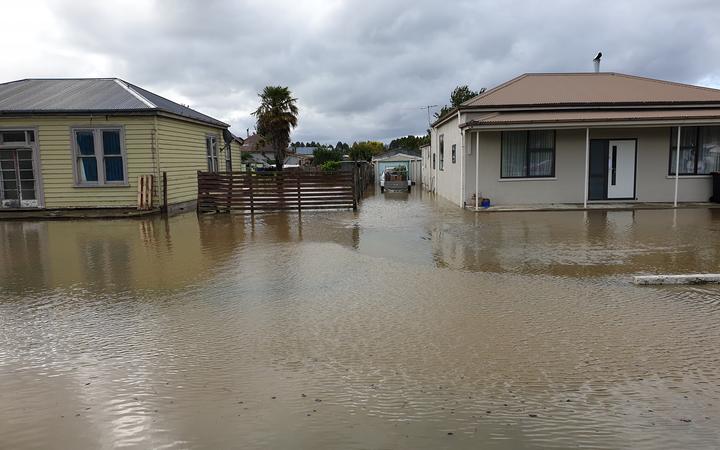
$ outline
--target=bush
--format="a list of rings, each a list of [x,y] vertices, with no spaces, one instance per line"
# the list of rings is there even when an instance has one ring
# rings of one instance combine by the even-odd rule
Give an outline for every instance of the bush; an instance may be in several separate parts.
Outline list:
[[[331,161],[338,161],[342,160],[342,152],[335,150],[326,149],[322,148],[319,148],[314,151],[313,158],[313,163],[318,166],[321,166],[325,163]]]
[[[327,161],[320,166],[322,171],[327,172],[333,172],[338,170],[342,167],[340,161]]]

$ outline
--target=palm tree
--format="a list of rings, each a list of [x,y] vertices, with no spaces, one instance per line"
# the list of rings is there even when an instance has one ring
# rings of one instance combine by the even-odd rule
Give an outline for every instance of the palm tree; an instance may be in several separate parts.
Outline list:
[[[287,148],[290,142],[290,130],[297,126],[298,116],[298,108],[296,104],[297,99],[293,97],[288,87],[276,86],[267,86],[259,95],[261,102],[259,107],[252,113],[257,119],[257,132],[274,151],[277,170],[282,170]]]

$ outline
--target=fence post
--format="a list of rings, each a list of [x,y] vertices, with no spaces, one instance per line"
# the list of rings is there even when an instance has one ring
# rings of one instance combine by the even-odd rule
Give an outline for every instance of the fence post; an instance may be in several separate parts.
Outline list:
[[[227,182],[229,183],[228,187],[228,191],[227,195],[226,200],[227,213],[230,213],[232,208],[233,186],[233,173],[231,172],[227,172],[228,177]]]
[[[162,206],[161,211],[165,214],[169,213],[168,212],[168,204],[167,183],[168,183],[167,176],[167,172],[163,170],[162,175]]]
[[[301,210],[301,182],[300,178],[301,176],[301,172],[297,173],[297,192],[298,212],[302,211]]]
[[[199,214],[201,211],[201,206],[203,194],[202,191],[202,185],[201,178],[202,178],[201,174],[202,172],[198,170],[197,172],[198,194],[197,204],[196,211]]]
[[[251,215],[254,215],[254,204],[253,183],[253,173],[248,171],[249,185],[250,203]]]
[[[357,169],[358,168],[354,167],[352,173],[352,183],[353,205],[353,210],[357,210],[358,197],[357,196],[357,185],[356,187],[357,181]]]

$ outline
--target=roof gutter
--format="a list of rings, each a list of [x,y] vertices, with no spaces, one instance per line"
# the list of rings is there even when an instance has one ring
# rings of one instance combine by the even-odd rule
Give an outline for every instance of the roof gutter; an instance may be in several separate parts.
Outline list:
[[[566,121],[530,121],[519,123],[511,123],[507,124],[497,123],[485,123],[485,124],[469,122],[460,125],[460,129],[480,131],[496,131],[518,129],[584,129],[588,127],[619,127],[623,128],[632,127],[658,127],[697,124],[720,124],[720,117],[698,117],[696,118],[667,118],[655,120],[648,120],[640,119],[634,120],[630,119],[606,120]]]

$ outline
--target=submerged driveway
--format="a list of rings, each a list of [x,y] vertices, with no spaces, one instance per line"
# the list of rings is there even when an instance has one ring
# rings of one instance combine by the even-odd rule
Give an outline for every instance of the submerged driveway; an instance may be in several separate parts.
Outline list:
[[[105,221],[0,222],[0,446],[15,448],[90,448],[118,446],[184,448],[576,448],[709,448],[720,442],[720,288],[711,286],[636,287],[630,283],[631,274],[714,272],[720,271],[720,210],[701,209],[622,212],[597,211],[474,214],[429,197],[417,189],[411,194],[370,194],[356,211],[244,216],[221,215]]]

